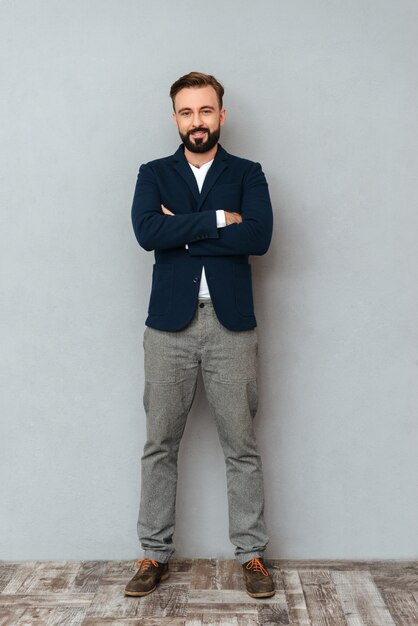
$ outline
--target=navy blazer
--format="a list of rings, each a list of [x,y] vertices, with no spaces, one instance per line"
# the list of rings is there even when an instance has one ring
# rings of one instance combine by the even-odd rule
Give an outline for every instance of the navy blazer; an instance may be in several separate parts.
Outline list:
[[[219,144],[214,160],[207,173],[200,194],[195,177],[185,157],[182,143],[173,155],[140,165],[132,207],[132,222],[135,235],[141,247],[148,251],[154,251],[155,259],[146,325],[160,330],[177,331],[186,327],[192,320],[197,306],[201,272],[204,265],[211,300],[220,323],[228,329],[237,331],[254,328],[257,324],[254,312],[251,270],[248,255],[264,255],[269,247],[272,235],[273,217],[267,182],[259,163],[231,155]],[[241,213],[243,223],[217,228],[216,209]],[[162,214],[161,203],[176,215],[172,216]]]

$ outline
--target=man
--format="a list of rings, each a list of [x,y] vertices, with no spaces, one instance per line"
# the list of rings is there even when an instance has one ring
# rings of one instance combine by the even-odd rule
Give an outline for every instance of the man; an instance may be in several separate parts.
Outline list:
[[[138,534],[144,553],[137,572],[125,589],[126,596],[143,596],[155,590],[157,584],[169,577],[168,561],[174,551],[172,537],[174,532],[178,450],[195,392],[200,365],[208,401],[213,411],[226,462],[230,540],[236,546],[235,555],[242,566],[247,592],[255,598],[275,595],[275,587],[262,557],[269,539],[265,530],[262,464],[258,453],[253,423],[257,408],[257,337],[252,294],[251,271],[248,256],[266,254],[271,241],[273,220],[267,182],[259,164],[227,153],[218,142],[226,116],[222,100],[224,88],[213,76],[192,72],[177,80],[171,88],[173,115],[182,143],[175,154],[140,166],[132,208],[132,221],[135,234],[141,247],[155,254],[150,298],[143,343],[145,380],[143,401],[147,419],[147,437],[142,458],[142,479]]]

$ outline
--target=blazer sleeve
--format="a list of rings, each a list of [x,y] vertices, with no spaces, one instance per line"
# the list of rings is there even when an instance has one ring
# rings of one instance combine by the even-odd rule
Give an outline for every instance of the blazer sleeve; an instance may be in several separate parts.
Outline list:
[[[197,241],[189,243],[189,252],[190,256],[232,255],[262,255],[267,252],[272,238],[273,220],[272,208],[266,178],[259,163],[254,163],[247,175],[244,185],[241,208],[242,224],[231,224],[219,230],[217,240]]]
[[[160,195],[155,175],[151,167],[147,164],[142,164],[139,169],[131,213],[132,224],[136,238],[141,247],[148,251],[156,249],[165,249],[181,247],[188,243],[207,238],[215,238],[219,237],[215,211],[197,212],[171,216],[162,213]]]

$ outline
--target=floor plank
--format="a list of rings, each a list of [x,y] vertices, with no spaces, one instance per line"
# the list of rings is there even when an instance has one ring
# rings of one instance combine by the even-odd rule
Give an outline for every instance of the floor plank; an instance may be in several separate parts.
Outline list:
[[[339,599],[335,585],[329,570],[322,570],[320,569],[306,570],[301,569],[299,575],[303,589],[307,608],[311,621],[315,624],[323,626],[346,626],[346,620]]]
[[[47,622],[45,626],[80,626],[85,618],[86,608],[75,607],[73,608],[64,608],[60,607],[52,611]]]
[[[191,589],[217,589],[217,576],[216,559],[194,559],[191,578]]]
[[[104,584],[104,578],[110,568],[113,565],[107,561],[82,561],[78,570],[70,586],[71,591],[82,592],[90,592],[95,593],[98,589],[99,585]]]
[[[157,622],[155,618],[133,617],[87,617],[81,624],[81,626],[120,626],[121,624],[124,626],[184,626],[185,622],[183,618],[173,617],[159,617]]]
[[[298,571],[295,569],[283,569],[283,575],[284,591],[288,609],[290,623],[294,626],[312,626],[309,616],[306,604],[301,580]]]
[[[85,593],[64,593],[55,592],[47,593],[32,593],[0,594],[0,607],[6,606],[27,607],[43,607],[76,606],[81,607],[90,605],[95,597],[95,594]]]
[[[247,592],[242,589],[241,590],[217,589],[198,590],[190,589],[188,596],[188,605],[208,605],[219,604],[223,605],[240,604],[248,604],[252,605],[260,603],[260,599],[254,598],[248,595]],[[274,596],[262,599],[263,603],[277,603],[281,594],[284,602],[284,592],[278,590]]]
[[[395,624],[398,626],[418,626],[418,605],[412,592],[408,591],[398,591],[383,591],[382,596]]]
[[[348,626],[368,626],[371,624],[378,626],[396,626],[392,618],[388,609],[385,605],[382,597],[372,578],[370,572],[364,571],[332,571],[331,575],[337,590]]]
[[[4,590],[6,586],[15,575],[17,570],[19,566],[17,563],[8,563],[6,562],[0,566],[0,593]]]
[[[257,606],[257,614],[258,620],[257,624],[260,626],[275,626],[277,625],[282,626],[286,626],[290,624],[290,620],[289,613],[287,608],[286,603],[279,603],[275,604]]]
[[[21,586],[27,578],[32,576],[34,571],[37,566],[37,561],[26,561],[17,565],[15,569],[12,577],[10,577],[7,583],[2,590],[3,594],[15,593]],[[1,570],[3,567],[3,563],[1,563]]]

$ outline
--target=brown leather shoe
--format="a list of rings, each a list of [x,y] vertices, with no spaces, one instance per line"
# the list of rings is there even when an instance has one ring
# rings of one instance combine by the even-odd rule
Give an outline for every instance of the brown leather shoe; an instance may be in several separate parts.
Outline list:
[[[126,585],[124,593],[128,596],[144,596],[153,592],[156,588],[158,583],[167,579],[169,575],[168,563],[162,563],[149,559],[145,558],[136,562],[136,564],[139,568],[134,577]]]
[[[266,569],[264,561],[262,557],[255,557],[248,561],[242,565],[243,569],[247,593],[251,596],[257,598],[269,597],[275,595],[275,585],[267,569]]]

